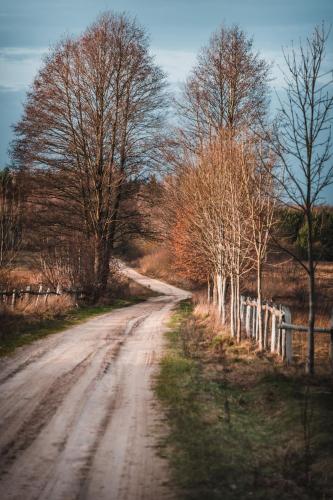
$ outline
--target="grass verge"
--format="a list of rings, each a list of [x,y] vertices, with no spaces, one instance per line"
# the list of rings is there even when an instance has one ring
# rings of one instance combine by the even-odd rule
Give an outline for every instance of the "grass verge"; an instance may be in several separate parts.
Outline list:
[[[205,339],[205,328],[199,320],[192,315],[190,302],[181,303],[170,324],[168,353],[162,361],[156,385],[157,394],[166,409],[170,430],[165,442],[165,453],[170,461],[175,481],[185,499],[197,500],[202,499],[324,499],[333,498],[333,393],[331,380],[323,378],[309,379],[295,370],[287,369],[268,356],[259,355],[248,342],[237,346],[226,336]],[[196,338],[196,349],[192,348]],[[191,324],[192,334],[188,332]]]
[[[0,357],[13,353],[15,349],[21,346],[32,343],[32,342],[48,335],[57,333],[83,322],[95,316],[109,312],[115,309],[132,305],[146,300],[146,297],[134,296],[124,299],[115,299],[111,305],[101,306],[84,306],[68,310],[55,316],[45,317],[26,318],[18,315],[13,315],[9,318],[0,338]]]

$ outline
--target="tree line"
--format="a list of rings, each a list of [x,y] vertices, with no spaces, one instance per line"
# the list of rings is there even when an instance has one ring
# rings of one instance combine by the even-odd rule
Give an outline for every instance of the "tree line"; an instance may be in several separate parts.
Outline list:
[[[311,374],[314,369],[314,327],[316,307],[315,271],[318,254],[319,217],[329,227],[331,215],[318,211],[323,192],[333,181],[331,129],[333,101],[331,72],[326,63],[326,48],[329,34],[324,25],[318,26],[303,44],[285,53],[285,89],[280,96],[277,116],[271,119],[269,90],[270,66],[254,49],[252,40],[238,25],[219,28],[198,54],[197,61],[185,83],[180,98],[170,97],[165,74],[152,57],[146,32],[131,16],[107,12],[100,17],[80,37],[63,39],[47,56],[27,96],[22,117],[15,127],[15,139],[12,145],[13,177],[24,185],[24,220],[27,225],[30,244],[39,250],[42,265],[53,280],[68,280],[89,290],[93,300],[98,300],[105,292],[110,274],[110,263],[117,248],[134,235],[151,233],[152,199],[161,206],[161,220],[155,226],[172,249],[177,268],[192,279],[207,283],[208,297],[217,303],[223,323],[226,318],[226,295],[230,288],[231,334],[241,340],[239,295],[243,278],[251,271],[256,271],[258,304],[262,303],[263,266],[269,255],[269,250],[277,241],[308,275],[309,319],[307,369]],[[286,236],[294,221],[299,225],[292,245]],[[174,127],[166,120],[171,105],[179,121]],[[10,208],[6,219],[14,221],[16,216]],[[263,343],[262,324],[259,320],[259,340]]]

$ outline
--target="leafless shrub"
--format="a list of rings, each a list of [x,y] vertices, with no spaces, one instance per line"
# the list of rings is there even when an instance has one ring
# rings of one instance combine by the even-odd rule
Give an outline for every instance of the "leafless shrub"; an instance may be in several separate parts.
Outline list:
[[[79,290],[89,290],[93,281],[93,257],[91,245],[77,234],[77,238],[46,242],[40,253],[40,258],[39,263],[43,280],[47,284],[55,289],[59,286],[64,289]]]

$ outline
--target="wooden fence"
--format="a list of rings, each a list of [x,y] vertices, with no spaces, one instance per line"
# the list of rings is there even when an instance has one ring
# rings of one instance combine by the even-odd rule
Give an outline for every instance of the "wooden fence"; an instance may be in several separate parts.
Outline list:
[[[285,306],[271,304],[264,302],[261,307],[262,309],[262,321],[263,349],[277,354],[283,358],[287,363],[291,363],[293,359],[293,345],[292,338],[293,332],[307,333],[308,326],[292,324],[291,317],[291,312],[289,308]],[[259,344],[259,319],[258,311],[259,305],[257,300],[247,297],[241,296],[241,322],[247,336],[253,339]],[[315,333],[321,333],[330,334],[330,358],[333,369],[333,311],[332,313],[331,324],[330,328],[315,328]]]
[[[50,289],[52,288],[46,286],[40,285],[35,290],[33,286],[29,285],[22,289],[4,290],[0,290],[0,302],[9,306],[14,309],[16,305],[20,302],[26,301],[26,302],[34,300],[36,305],[40,300],[44,300],[44,303],[47,303],[49,297],[53,295],[54,296],[69,295],[74,295],[76,299],[80,297],[81,299],[83,296],[83,292],[79,290],[64,289],[59,286],[55,289]]]

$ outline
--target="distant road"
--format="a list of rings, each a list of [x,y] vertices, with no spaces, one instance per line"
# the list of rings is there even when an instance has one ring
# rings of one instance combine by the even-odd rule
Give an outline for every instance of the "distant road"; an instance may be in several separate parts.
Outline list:
[[[145,302],[99,316],[82,324],[19,349],[15,355],[0,361],[0,499],[23,500],[41,499],[56,500],[88,499],[93,500],[156,500],[173,498],[167,463],[158,456],[157,444],[164,431],[158,406],[152,390],[152,384],[164,346],[163,334],[170,312],[176,302],[189,296],[187,292],[159,281],[142,276],[133,270],[123,266],[123,272],[132,279],[162,295]]]

